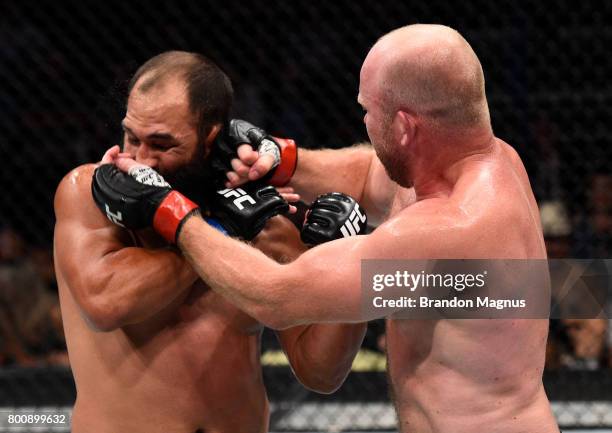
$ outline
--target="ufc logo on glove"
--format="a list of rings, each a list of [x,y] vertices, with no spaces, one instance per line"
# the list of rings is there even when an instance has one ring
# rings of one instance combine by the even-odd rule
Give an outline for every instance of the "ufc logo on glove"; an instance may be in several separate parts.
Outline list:
[[[367,218],[366,215],[361,213],[359,206],[356,202],[355,206],[350,215],[348,220],[344,224],[341,228],[341,232],[344,238],[345,237],[353,236],[360,233],[361,229]]]
[[[233,203],[239,210],[243,210],[244,208],[243,202],[248,202],[252,205],[256,205],[256,201],[241,188],[236,188],[234,189],[226,189],[218,191],[218,195],[219,194],[226,198],[230,198],[234,197],[236,198]]]

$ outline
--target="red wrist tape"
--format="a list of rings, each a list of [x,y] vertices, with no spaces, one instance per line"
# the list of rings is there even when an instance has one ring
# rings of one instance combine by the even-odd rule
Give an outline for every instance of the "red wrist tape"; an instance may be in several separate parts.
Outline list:
[[[171,191],[163,200],[155,213],[153,221],[153,227],[161,236],[169,242],[174,244],[176,241],[176,234],[181,222],[189,213],[198,208],[198,205],[176,191]]]
[[[294,140],[274,137],[275,141],[280,145],[280,155],[281,163],[276,167],[272,176],[268,182],[270,185],[279,187],[287,184],[291,179],[297,167],[297,146]]]

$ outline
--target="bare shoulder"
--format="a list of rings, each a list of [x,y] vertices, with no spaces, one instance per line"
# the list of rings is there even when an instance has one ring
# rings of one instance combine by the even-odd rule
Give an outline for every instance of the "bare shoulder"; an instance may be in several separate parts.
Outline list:
[[[88,217],[84,220],[94,223],[106,225],[105,218],[96,207],[91,194],[91,186],[92,176],[96,166],[95,164],[84,164],[70,171],[60,182],[56,190],[54,201],[54,206],[57,222],[80,215],[85,215]]]
[[[497,140],[506,154],[514,161],[521,161],[521,159],[517,151],[508,143],[498,138]]]
[[[72,198],[76,195],[80,195],[87,189],[91,188],[91,179],[96,166],[95,164],[85,164],[71,170],[71,171],[64,176],[58,185],[55,196],[56,206],[58,200],[60,201],[65,198]]]
[[[452,254],[457,246],[461,244],[462,239],[469,237],[469,233],[475,225],[475,220],[452,201],[444,198],[436,198],[417,202],[403,209],[377,228],[374,233],[377,243],[389,248],[387,252],[398,258],[419,258],[444,257]]]
[[[54,204],[56,219],[54,238],[56,253],[63,257],[83,257],[92,256],[94,251],[109,251],[134,244],[129,232],[111,223],[95,204],[91,190],[92,177],[96,164],[85,164],[70,171],[60,182],[56,191]],[[70,250],[70,254],[64,253]]]
[[[527,180],[527,173],[522,160],[516,149],[509,144],[499,138],[498,140],[504,153],[508,159],[511,163],[514,170],[519,173],[523,181]]]

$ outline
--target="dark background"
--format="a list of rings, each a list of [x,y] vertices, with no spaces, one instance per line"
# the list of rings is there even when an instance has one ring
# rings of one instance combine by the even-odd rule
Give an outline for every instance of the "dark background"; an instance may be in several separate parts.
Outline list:
[[[236,92],[234,114],[266,128],[272,134],[294,138],[304,147],[342,147],[367,139],[360,108],[356,102],[360,66],[371,45],[387,31],[411,23],[441,23],[457,29],[473,47],[482,62],[495,134],[515,147],[525,163],[540,206],[552,210],[544,226],[550,257],[610,258],[612,223],[612,197],[611,150],[612,2],[593,1],[391,1],[240,1],[230,0],[146,2],[126,1],[20,1],[0,3],[0,318],[0,401],[1,405],[68,404],[74,398],[69,371],[62,367],[46,370],[46,365],[65,365],[52,262],[53,196],[58,182],[72,167],[99,160],[105,149],[119,142],[128,79],[142,62],[166,50],[192,50],[213,58],[232,78]],[[552,321],[545,383],[554,400],[603,400],[611,385],[610,321]],[[337,396],[388,401],[383,373],[351,375],[347,387]],[[271,396],[300,402],[311,398],[286,371],[265,370]],[[363,348],[381,354],[384,326],[378,321],[371,326]],[[22,323],[21,318],[34,316],[35,303],[40,319],[35,323]],[[274,350],[274,339],[267,334],[263,349]],[[593,418],[601,425],[606,414],[600,410]],[[273,422],[289,409],[273,410]],[[583,415],[580,409],[573,415],[579,421]]]
[[[464,34],[480,57],[485,73],[495,134],[514,145],[524,159],[539,199],[563,199],[572,216],[580,216],[588,205],[587,191],[591,174],[600,171],[610,173],[610,60],[612,4],[608,2],[572,1],[543,2],[487,1],[454,2],[444,1],[275,1],[241,2],[228,0],[188,2],[40,2],[24,1],[3,3],[0,10],[0,155],[2,159],[0,221],[17,228],[30,242],[49,245],[53,226],[52,195],[60,179],[72,167],[98,159],[105,148],[118,142],[127,79],[141,63],[158,53],[173,49],[196,51],[212,57],[231,75],[237,91],[235,114],[246,117],[278,134],[295,137],[301,145],[311,147],[342,147],[367,138],[356,99],[360,66],[370,46],[383,34],[398,26],[419,22],[444,23]],[[556,174],[545,167],[554,159]]]

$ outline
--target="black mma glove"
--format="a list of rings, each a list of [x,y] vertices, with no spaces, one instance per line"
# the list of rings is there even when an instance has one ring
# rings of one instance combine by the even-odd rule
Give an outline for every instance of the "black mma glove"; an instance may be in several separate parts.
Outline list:
[[[297,146],[293,140],[273,137],[260,128],[246,121],[238,119],[232,119],[227,123],[214,141],[210,156],[211,166],[219,182],[224,183],[226,179],[225,173],[232,171],[231,160],[238,157],[237,148],[243,143],[249,144],[258,151],[260,155],[271,154],[275,162],[272,169],[263,180],[269,185],[278,186],[284,186],[289,182],[295,171],[297,164]]]
[[[345,194],[336,192],[331,192],[319,196],[311,205],[309,210],[306,214],[305,222],[301,231],[301,238],[304,243],[312,245],[318,245],[325,242],[345,237],[353,236],[365,233],[367,225],[367,218],[365,212],[353,198]]]
[[[241,187],[218,191],[210,206],[212,217],[218,220],[230,236],[237,237],[247,240],[251,240],[256,237],[263,228],[268,220],[276,215],[289,213],[289,205],[280,195],[274,187],[255,183],[250,183]]]
[[[92,193],[96,203],[112,222],[129,229],[139,229],[151,226],[170,243],[175,243],[182,225],[186,218],[198,209],[197,205],[175,190],[152,168],[141,166],[133,167],[128,174],[122,172],[113,165],[105,164],[95,169],[92,184]],[[215,216],[217,221],[210,222],[214,227],[231,235],[250,239],[256,235],[270,217],[289,210],[289,206],[271,186],[272,192],[255,190],[250,195],[243,190],[225,190],[218,201],[212,204],[217,210]]]
[[[97,205],[110,221],[125,228],[134,230],[152,227],[169,242],[175,243],[178,232],[182,223],[187,216],[198,209],[198,205],[170,187],[161,175],[151,168],[144,166],[133,167],[128,175],[121,171],[113,164],[105,164],[96,168],[93,175],[92,184],[92,195]]]

